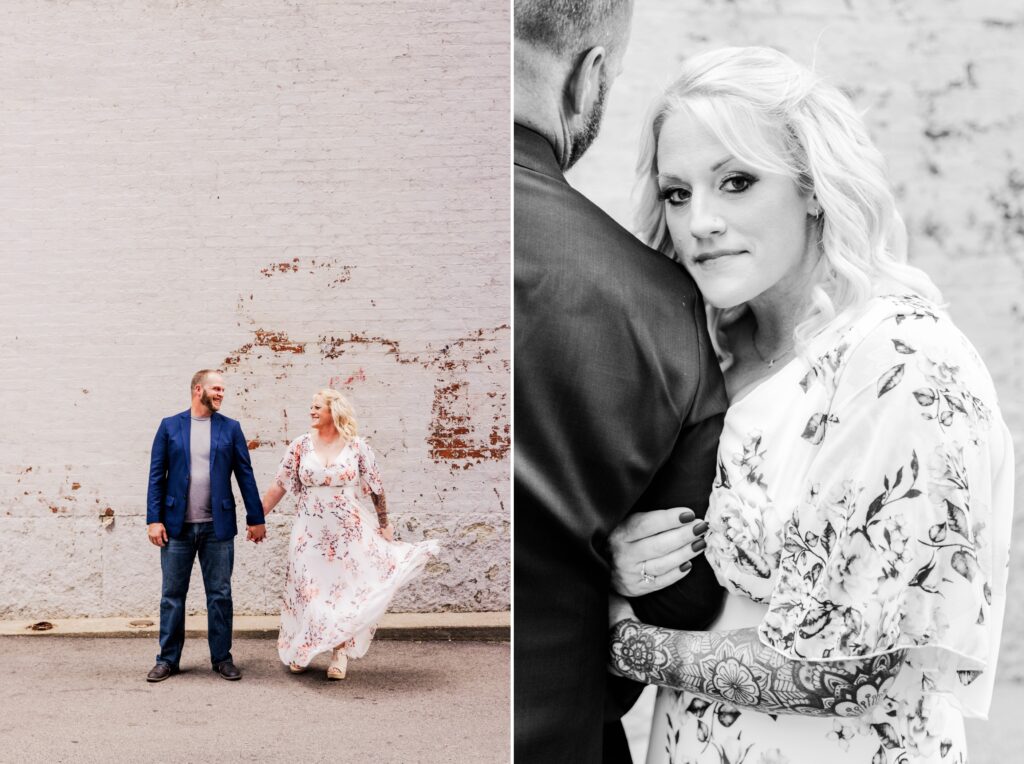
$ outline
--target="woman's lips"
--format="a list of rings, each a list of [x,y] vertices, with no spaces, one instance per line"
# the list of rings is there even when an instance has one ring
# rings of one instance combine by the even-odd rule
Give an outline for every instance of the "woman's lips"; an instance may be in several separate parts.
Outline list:
[[[721,249],[697,254],[692,258],[694,263],[698,265],[718,260],[727,257],[742,254],[746,251],[740,250],[729,250]]]

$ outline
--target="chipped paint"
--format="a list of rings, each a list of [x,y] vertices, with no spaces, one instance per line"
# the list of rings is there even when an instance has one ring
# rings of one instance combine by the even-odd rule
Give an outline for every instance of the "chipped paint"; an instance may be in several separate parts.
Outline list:
[[[286,352],[290,353],[301,354],[305,352],[305,343],[294,342],[290,341],[286,332],[280,331],[267,331],[260,329],[255,332],[256,340],[255,345],[263,347],[268,347],[275,352]]]
[[[398,341],[388,339],[381,337],[370,337],[353,333],[346,338],[337,338],[333,336],[322,336],[318,342],[321,355],[325,360],[334,360],[340,358],[346,351],[349,345],[363,346],[377,344],[387,349],[387,353],[395,356],[395,360],[399,363],[412,363],[417,359],[404,359],[400,354]]]
[[[348,282],[351,278],[353,266],[343,264],[335,258],[327,259],[311,258],[304,262],[299,257],[295,257],[290,261],[273,263],[261,269],[259,273],[268,278],[280,274],[298,273],[300,269],[309,274],[316,274],[323,269],[329,272],[338,272],[341,274],[327,282],[329,287],[336,287]]]
[[[243,345],[224,358],[223,365],[228,366],[237,366],[240,362],[242,357],[251,354],[254,348],[265,347],[276,353],[305,354],[305,343],[290,340],[287,333],[283,331],[270,331],[258,328],[254,333],[254,341]]]
[[[276,273],[298,272],[298,268],[299,258],[293,258],[292,262],[284,262],[272,264],[269,266],[260,270],[260,273],[266,277],[270,277]]]
[[[349,387],[355,382],[365,382],[367,379],[364,369],[360,367],[357,371],[347,377],[335,376],[330,376],[327,387],[335,389]]]
[[[468,394],[469,382],[462,381],[436,387],[429,434],[426,440],[430,447],[430,457],[437,463],[446,462],[457,468],[466,469],[485,460],[497,461],[506,458],[510,447],[509,425],[502,422],[502,415],[496,415],[489,431],[485,437],[477,437],[471,414],[471,406]],[[505,393],[496,397],[501,402],[505,402]]]

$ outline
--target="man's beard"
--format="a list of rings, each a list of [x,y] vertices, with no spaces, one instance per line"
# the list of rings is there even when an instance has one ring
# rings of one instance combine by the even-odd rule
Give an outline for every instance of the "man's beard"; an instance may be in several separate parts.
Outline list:
[[[200,400],[201,404],[205,406],[209,411],[213,412],[217,410],[213,402],[209,396],[206,390],[204,389]]]
[[[588,117],[582,128],[571,136],[571,146],[570,155],[562,171],[570,169],[587,151],[597,137],[599,132],[608,91],[608,81],[603,71],[600,75],[598,96]]]

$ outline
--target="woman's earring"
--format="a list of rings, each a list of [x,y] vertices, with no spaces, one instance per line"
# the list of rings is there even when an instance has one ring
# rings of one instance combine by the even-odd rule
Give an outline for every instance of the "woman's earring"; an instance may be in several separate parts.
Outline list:
[[[811,216],[816,218],[820,216],[821,212],[821,209],[816,200],[809,209],[808,212]]]

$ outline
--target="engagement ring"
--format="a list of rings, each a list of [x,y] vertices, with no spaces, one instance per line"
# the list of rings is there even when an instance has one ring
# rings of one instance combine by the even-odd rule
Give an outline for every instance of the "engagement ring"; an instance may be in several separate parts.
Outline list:
[[[644,583],[652,583],[655,581],[655,577],[650,575],[646,572],[646,561],[643,561],[641,565],[641,569],[640,573],[641,579]]]

